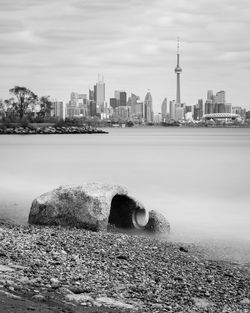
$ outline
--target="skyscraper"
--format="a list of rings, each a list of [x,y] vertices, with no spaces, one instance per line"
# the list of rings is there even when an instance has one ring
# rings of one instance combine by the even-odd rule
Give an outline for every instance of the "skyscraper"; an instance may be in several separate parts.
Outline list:
[[[177,80],[176,97],[176,107],[181,106],[181,100],[180,83],[180,75],[182,72],[182,68],[180,66],[180,61],[179,44],[179,40],[178,38],[177,47],[177,65],[175,69],[175,72],[177,76]]]
[[[175,100],[171,100],[169,104],[170,104],[170,119],[172,120],[176,120],[176,104]]]
[[[162,103],[161,108],[161,112],[163,122],[164,121],[166,121],[167,111],[167,98],[165,98]]]
[[[150,92],[148,91],[145,97],[144,106],[144,118],[145,122],[152,122],[153,120],[153,116],[152,101],[152,97]]]
[[[118,106],[126,106],[127,104],[127,93],[124,91],[115,90],[114,96],[117,100],[118,102]]]
[[[94,90],[95,88],[96,100],[95,98],[97,107],[98,114],[99,113],[103,112],[104,108],[105,96],[105,85],[103,76],[101,81],[100,77],[99,75],[98,80],[98,82],[96,84]]]

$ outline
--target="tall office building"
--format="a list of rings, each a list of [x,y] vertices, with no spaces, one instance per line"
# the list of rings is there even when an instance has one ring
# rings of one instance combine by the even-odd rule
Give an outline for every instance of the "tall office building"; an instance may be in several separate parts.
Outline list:
[[[177,76],[177,80],[176,93],[176,107],[181,106],[181,99],[180,82],[180,75],[182,72],[182,68],[180,66],[180,61],[179,44],[179,40],[178,38],[177,49],[177,65],[175,69],[175,72]]]
[[[117,107],[119,106],[119,102],[117,98],[110,98],[110,107],[114,108],[113,109],[113,110]]]
[[[204,113],[202,112],[204,112],[203,105],[203,99],[198,99],[198,103],[197,106],[196,106],[199,111],[198,112],[198,120],[201,120],[202,118]]]
[[[216,93],[215,100],[214,109],[214,113],[225,113],[226,110],[225,109],[226,100],[225,97],[225,91],[220,91]]]
[[[169,105],[170,111],[170,120],[176,120],[176,104],[175,100],[171,100],[173,101],[170,101]]]
[[[89,89],[89,114],[91,117],[96,116],[97,111],[96,106],[96,102],[95,98],[96,100],[95,92],[96,86],[94,86],[94,90]]]
[[[95,97],[96,104],[97,108],[97,112],[100,113],[104,111],[105,95],[105,85],[103,75],[101,81],[100,76],[99,74],[98,81],[94,87]]]
[[[140,97],[132,93],[131,92],[131,96],[128,98],[128,102],[127,105],[131,107],[131,115],[132,119],[137,120],[138,120],[142,119],[143,115],[143,102],[140,101]]]
[[[66,114],[66,106],[65,102],[61,101],[54,101],[52,104],[53,109],[54,113],[54,116],[61,120],[65,120]]]
[[[232,104],[228,103],[226,103],[225,106],[225,113],[232,113]]]
[[[77,92],[71,92],[70,99],[70,106],[73,106],[71,107],[76,106],[74,107],[78,106],[78,102],[79,96]]]
[[[147,92],[146,97],[145,95],[144,106],[144,118],[145,122],[153,122],[153,114],[152,101],[152,97],[150,92]]]
[[[167,98],[165,98],[162,103],[161,108],[161,112],[162,120],[165,121],[166,121],[167,113]]]
[[[116,98],[118,102],[118,106],[127,106],[127,93],[125,91],[121,91],[117,90],[114,93],[114,97]]]
[[[212,90],[208,90],[207,93],[207,99],[209,100],[213,100],[213,91]]]

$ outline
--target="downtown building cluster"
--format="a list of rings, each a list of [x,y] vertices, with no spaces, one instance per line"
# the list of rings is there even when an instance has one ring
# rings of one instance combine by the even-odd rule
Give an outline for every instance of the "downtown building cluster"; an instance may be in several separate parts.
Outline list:
[[[89,89],[88,94],[84,94],[75,92],[71,92],[70,99],[67,104],[66,102],[53,100],[53,109],[51,113],[52,115],[61,119],[70,118],[68,119],[79,118],[97,118],[103,120],[111,120],[115,122],[123,122],[130,121],[142,123],[153,123],[154,119],[153,106],[151,93],[148,91],[143,102],[140,97],[132,93],[128,98],[126,91],[116,90],[114,92],[114,97],[110,98],[108,103],[105,98],[105,84],[104,79],[99,77],[98,82],[94,85],[93,89]]]

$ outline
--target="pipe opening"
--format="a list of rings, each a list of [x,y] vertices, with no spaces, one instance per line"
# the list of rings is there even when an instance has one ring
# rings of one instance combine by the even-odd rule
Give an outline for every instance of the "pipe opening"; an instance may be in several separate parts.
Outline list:
[[[145,209],[138,207],[137,203],[132,199],[125,195],[115,195],[112,200],[109,218],[109,224],[113,225],[118,228],[133,229],[131,228],[143,229],[148,221],[148,215]]]

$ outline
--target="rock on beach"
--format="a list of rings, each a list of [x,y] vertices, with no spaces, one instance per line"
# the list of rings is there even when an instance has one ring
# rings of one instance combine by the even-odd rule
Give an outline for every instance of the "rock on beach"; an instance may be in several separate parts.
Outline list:
[[[103,231],[107,230],[109,224],[113,225],[118,228],[132,229],[133,228],[158,233],[168,233],[170,229],[169,223],[164,216],[153,211],[149,213],[141,203],[136,199],[129,195],[128,191],[124,186],[99,183],[87,183],[83,185],[62,186],[36,198],[32,203],[28,220],[30,224],[51,225],[69,226],[97,231]]]

